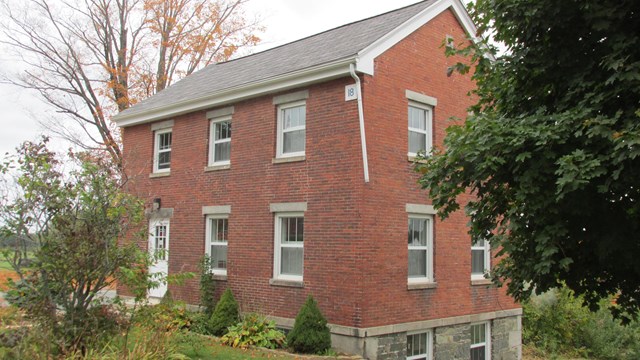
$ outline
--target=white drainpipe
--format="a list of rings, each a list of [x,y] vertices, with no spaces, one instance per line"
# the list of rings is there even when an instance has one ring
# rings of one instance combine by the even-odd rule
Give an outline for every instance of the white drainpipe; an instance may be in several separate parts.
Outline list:
[[[350,64],[350,72],[356,83],[359,121],[363,163],[364,173],[364,177],[365,183],[369,183],[369,175],[368,162],[366,141],[365,132],[364,119],[363,104],[361,86],[361,82],[355,71],[355,64]]]

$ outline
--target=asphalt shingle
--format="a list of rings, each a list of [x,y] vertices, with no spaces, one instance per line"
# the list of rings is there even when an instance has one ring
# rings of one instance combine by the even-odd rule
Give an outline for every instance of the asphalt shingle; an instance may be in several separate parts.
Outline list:
[[[119,114],[125,116],[135,116],[193,99],[204,98],[225,90],[247,85],[290,73],[348,58],[358,53],[435,2],[437,0],[427,0],[393,11],[336,28],[262,52],[222,63],[212,64],[194,73],[151,97]]]

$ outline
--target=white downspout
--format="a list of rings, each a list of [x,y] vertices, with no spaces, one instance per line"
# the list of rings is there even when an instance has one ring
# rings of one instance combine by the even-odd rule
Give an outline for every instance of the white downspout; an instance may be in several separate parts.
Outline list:
[[[368,162],[366,141],[365,132],[364,119],[363,104],[361,86],[361,82],[355,71],[355,64],[350,64],[350,74],[354,79],[356,83],[358,110],[361,142],[363,163],[364,173],[364,177],[365,183],[369,183],[369,175]]]

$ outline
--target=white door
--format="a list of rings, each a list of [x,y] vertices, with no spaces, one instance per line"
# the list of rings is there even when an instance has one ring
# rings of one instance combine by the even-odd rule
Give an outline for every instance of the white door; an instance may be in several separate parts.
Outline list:
[[[160,284],[156,287],[149,290],[149,297],[161,298],[165,295],[167,288],[166,277],[168,273],[168,256],[170,232],[169,219],[154,219],[150,221],[149,238],[149,248],[150,254],[153,258],[153,262],[150,266],[149,271],[150,274],[159,274],[161,279]],[[154,276],[154,280],[158,281],[158,278]]]

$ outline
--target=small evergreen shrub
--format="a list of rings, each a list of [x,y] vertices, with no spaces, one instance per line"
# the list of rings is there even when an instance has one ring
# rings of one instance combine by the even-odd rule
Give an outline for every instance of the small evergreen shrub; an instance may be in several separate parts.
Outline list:
[[[306,353],[320,354],[325,352],[331,348],[331,340],[330,333],[326,320],[312,296],[310,295],[296,317],[294,326],[287,336],[287,343],[295,352]]]
[[[226,334],[228,327],[235,325],[240,321],[238,305],[230,289],[227,289],[222,295],[213,312],[209,320],[209,331],[211,335],[220,336]]]
[[[230,327],[228,333],[222,337],[222,343],[233,347],[246,348],[249,346],[256,346],[272,349],[283,348],[286,342],[286,337],[283,332],[277,329],[274,321],[268,321],[265,317],[255,314],[250,314],[245,316],[242,322]]]

